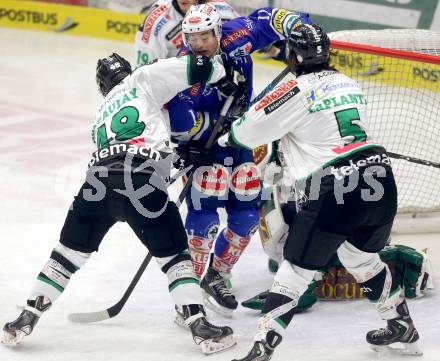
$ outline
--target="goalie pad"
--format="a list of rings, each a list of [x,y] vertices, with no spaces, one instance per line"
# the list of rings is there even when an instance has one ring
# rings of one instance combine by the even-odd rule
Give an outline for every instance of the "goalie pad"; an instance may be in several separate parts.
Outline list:
[[[278,187],[274,186],[271,199],[262,201],[259,207],[259,233],[263,249],[270,259],[272,259],[279,263],[281,262],[282,258],[283,249],[288,233],[289,227],[285,222],[279,199]]]
[[[423,296],[427,290],[434,288],[432,269],[432,265],[425,251],[418,250],[404,245],[392,245],[386,247],[379,252],[380,259],[387,264],[393,275],[404,290],[406,298],[418,298]],[[336,255],[331,261],[329,265],[323,272],[322,279],[316,291],[317,299],[326,300],[346,300],[364,298],[363,291],[354,278],[342,265]]]
[[[388,264],[393,273],[398,279],[400,285],[404,287],[406,298],[421,298],[426,292],[426,291],[434,288],[432,263],[428,257],[426,250],[419,250],[403,245],[386,246],[380,253],[381,259]]]
[[[419,298],[425,295],[428,290],[434,289],[433,274],[432,264],[427,255],[426,250],[418,250],[407,246],[399,245],[392,245],[386,247],[379,253],[381,260],[387,264],[400,285],[404,290],[406,298]],[[342,265],[336,255],[330,262],[328,267],[321,271],[322,276],[320,280],[314,280],[300,299],[295,311],[297,313],[301,312],[311,307],[318,300],[348,300],[365,298],[362,290],[354,278]],[[266,298],[268,291],[264,291],[242,302],[243,307],[245,307],[257,310],[261,310]]]

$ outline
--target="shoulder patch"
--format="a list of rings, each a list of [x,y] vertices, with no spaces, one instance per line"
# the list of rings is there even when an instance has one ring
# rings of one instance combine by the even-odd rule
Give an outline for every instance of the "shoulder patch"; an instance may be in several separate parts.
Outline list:
[[[242,38],[250,35],[250,31],[246,28],[241,28],[231,33],[221,40],[221,47],[223,48],[227,48],[238,40]]]
[[[153,27],[158,18],[168,10],[168,7],[165,5],[161,5],[150,12],[144,23],[144,27],[143,31],[142,40],[143,42],[148,43],[150,38]]]
[[[166,40],[170,41],[172,39],[181,32],[182,22],[181,20],[177,25],[168,32],[165,36]]]
[[[292,26],[292,22],[299,19],[299,17],[294,13],[285,9],[278,9],[274,14],[272,17],[272,25],[275,30],[282,35],[284,35],[283,25],[286,20],[288,24],[287,24],[286,28],[288,29]],[[294,27],[295,28],[301,24],[295,24]]]
[[[300,92],[300,91],[295,80],[290,80],[286,83],[282,84],[272,92],[262,99],[255,107],[255,111],[258,111],[264,108],[264,113],[268,114],[274,111],[280,107],[286,102],[294,96]]]

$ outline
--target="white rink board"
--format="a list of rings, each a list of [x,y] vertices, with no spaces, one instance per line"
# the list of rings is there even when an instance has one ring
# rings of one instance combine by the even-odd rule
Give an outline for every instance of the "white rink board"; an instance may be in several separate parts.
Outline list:
[[[132,48],[126,44],[77,38],[45,33],[34,33],[0,28],[2,51],[0,71],[0,165],[2,170],[0,180],[1,203],[0,212],[2,250],[0,257],[2,268],[0,275],[0,324],[15,319],[19,312],[15,307],[24,303],[33,282],[58,238],[67,209],[81,182],[92,146],[90,139],[90,125],[99,98],[95,83],[96,59],[115,51],[132,59]],[[114,226],[106,237],[98,253],[74,277],[68,288],[51,310],[42,318],[35,331],[22,345],[12,350],[0,346],[0,361],[58,361],[163,360],[184,361],[207,360],[192,342],[190,335],[173,324],[173,307],[167,291],[166,281],[155,262],[150,265],[122,313],[111,321],[88,325],[71,324],[67,319],[67,313],[75,311],[94,311],[112,305],[122,294],[144,257],[146,251],[125,224]],[[366,331],[383,325],[373,308],[365,302],[320,302],[308,312],[295,317],[273,361],[364,361],[377,359],[364,340]],[[240,301],[268,287],[272,276],[266,271],[265,260],[258,239],[254,239],[235,269],[233,282],[237,297]],[[438,289],[423,299],[408,302],[421,336],[425,361],[437,361],[439,353],[440,317],[438,310],[440,295]],[[232,320],[220,320],[234,328],[238,344],[234,349],[209,357],[210,361],[230,360],[244,355],[250,347],[257,320],[255,312],[240,307]],[[397,236],[394,241],[429,249],[435,269],[440,272],[440,234]],[[261,89],[280,69],[258,67],[257,89]],[[382,360],[398,360],[389,357]]]

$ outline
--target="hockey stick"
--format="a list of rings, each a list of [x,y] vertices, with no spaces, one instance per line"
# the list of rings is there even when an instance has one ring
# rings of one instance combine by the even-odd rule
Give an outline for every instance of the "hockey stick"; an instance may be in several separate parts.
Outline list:
[[[282,71],[282,72],[277,75],[257,96],[250,102],[249,107],[250,107],[260,100],[265,96],[271,91],[272,91],[279,82],[290,72],[290,69],[287,65]]]
[[[422,165],[435,167],[440,169],[440,163],[434,162],[429,161],[421,159],[403,155],[387,151],[387,153],[391,158],[398,159],[406,160],[406,161]]]
[[[148,252],[141,265],[129,285],[121,299],[117,303],[110,307],[106,309],[101,311],[80,313],[72,313],[68,315],[68,319],[73,322],[82,323],[90,323],[94,322],[101,321],[112,318],[119,314],[122,309],[127,301],[131,294],[151,260],[152,258],[152,254]]]

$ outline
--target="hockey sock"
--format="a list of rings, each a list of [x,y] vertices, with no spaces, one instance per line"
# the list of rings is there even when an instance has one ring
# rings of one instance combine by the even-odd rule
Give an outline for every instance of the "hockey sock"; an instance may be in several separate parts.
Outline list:
[[[217,211],[214,209],[207,209],[195,210],[190,204],[188,211],[188,213],[185,224],[185,228],[187,233],[188,247],[191,257],[195,274],[200,279],[205,269],[213,243],[217,235],[219,226],[219,217]]]
[[[209,256],[213,243],[213,238],[206,238],[188,234],[188,246],[195,274],[199,280],[204,271],[206,265],[208,261]]]
[[[242,237],[228,228],[225,228],[221,233],[217,239],[215,245],[213,268],[217,271],[224,274],[229,274],[236,263],[249,243],[252,236]]]
[[[90,253],[84,253],[73,250],[59,243],[53,250],[49,259],[39,274],[29,297],[29,300],[34,300],[41,295],[47,297],[51,303],[54,303],[64,290],[69,282],[72,275],[82,266],[86,263],[90,256]]]
[[[193,268],[190,255],[187,250],[182,252],[173,256],[161,258],[156,258],[156,259],[162,270],[168,277],[168,286],[170,294],[175,304],[180,307],[184,305],[195,304],[199,305],[203,304],[201,291],[199,285],[199,281],[196,277]]]
[[[278,334],[283,335],[284,331],[292,320],[293,316],[293,309],[298,303],[300,296],[306,291],[316,272],[296,266],[285,260],[282,263],[274,279],[274,282],[263,307],[262,314],[259,321],[255,337],[255,341],[266,340],[267,333],[272,330]]]
[[[401,289],[395,278],[392,276],[388,267],[385,263],[383,270],[370,279],[360,284],[364,294],[376,307],[383,320],[392,319],[398,317],[397,306],[402,302],[401,293]]]
[[[380,315],[384,319],[391,319],[399,316],[395,308],[402,302],[401,294],[401,290],[396,279],[392,275],[387,265],[382,261],[377,253],[373,253],[363,252],[347,242],[343,243],[338,250],[338,257],[343,265],[353,276],[359,284],[364,294],[376,307]]]

